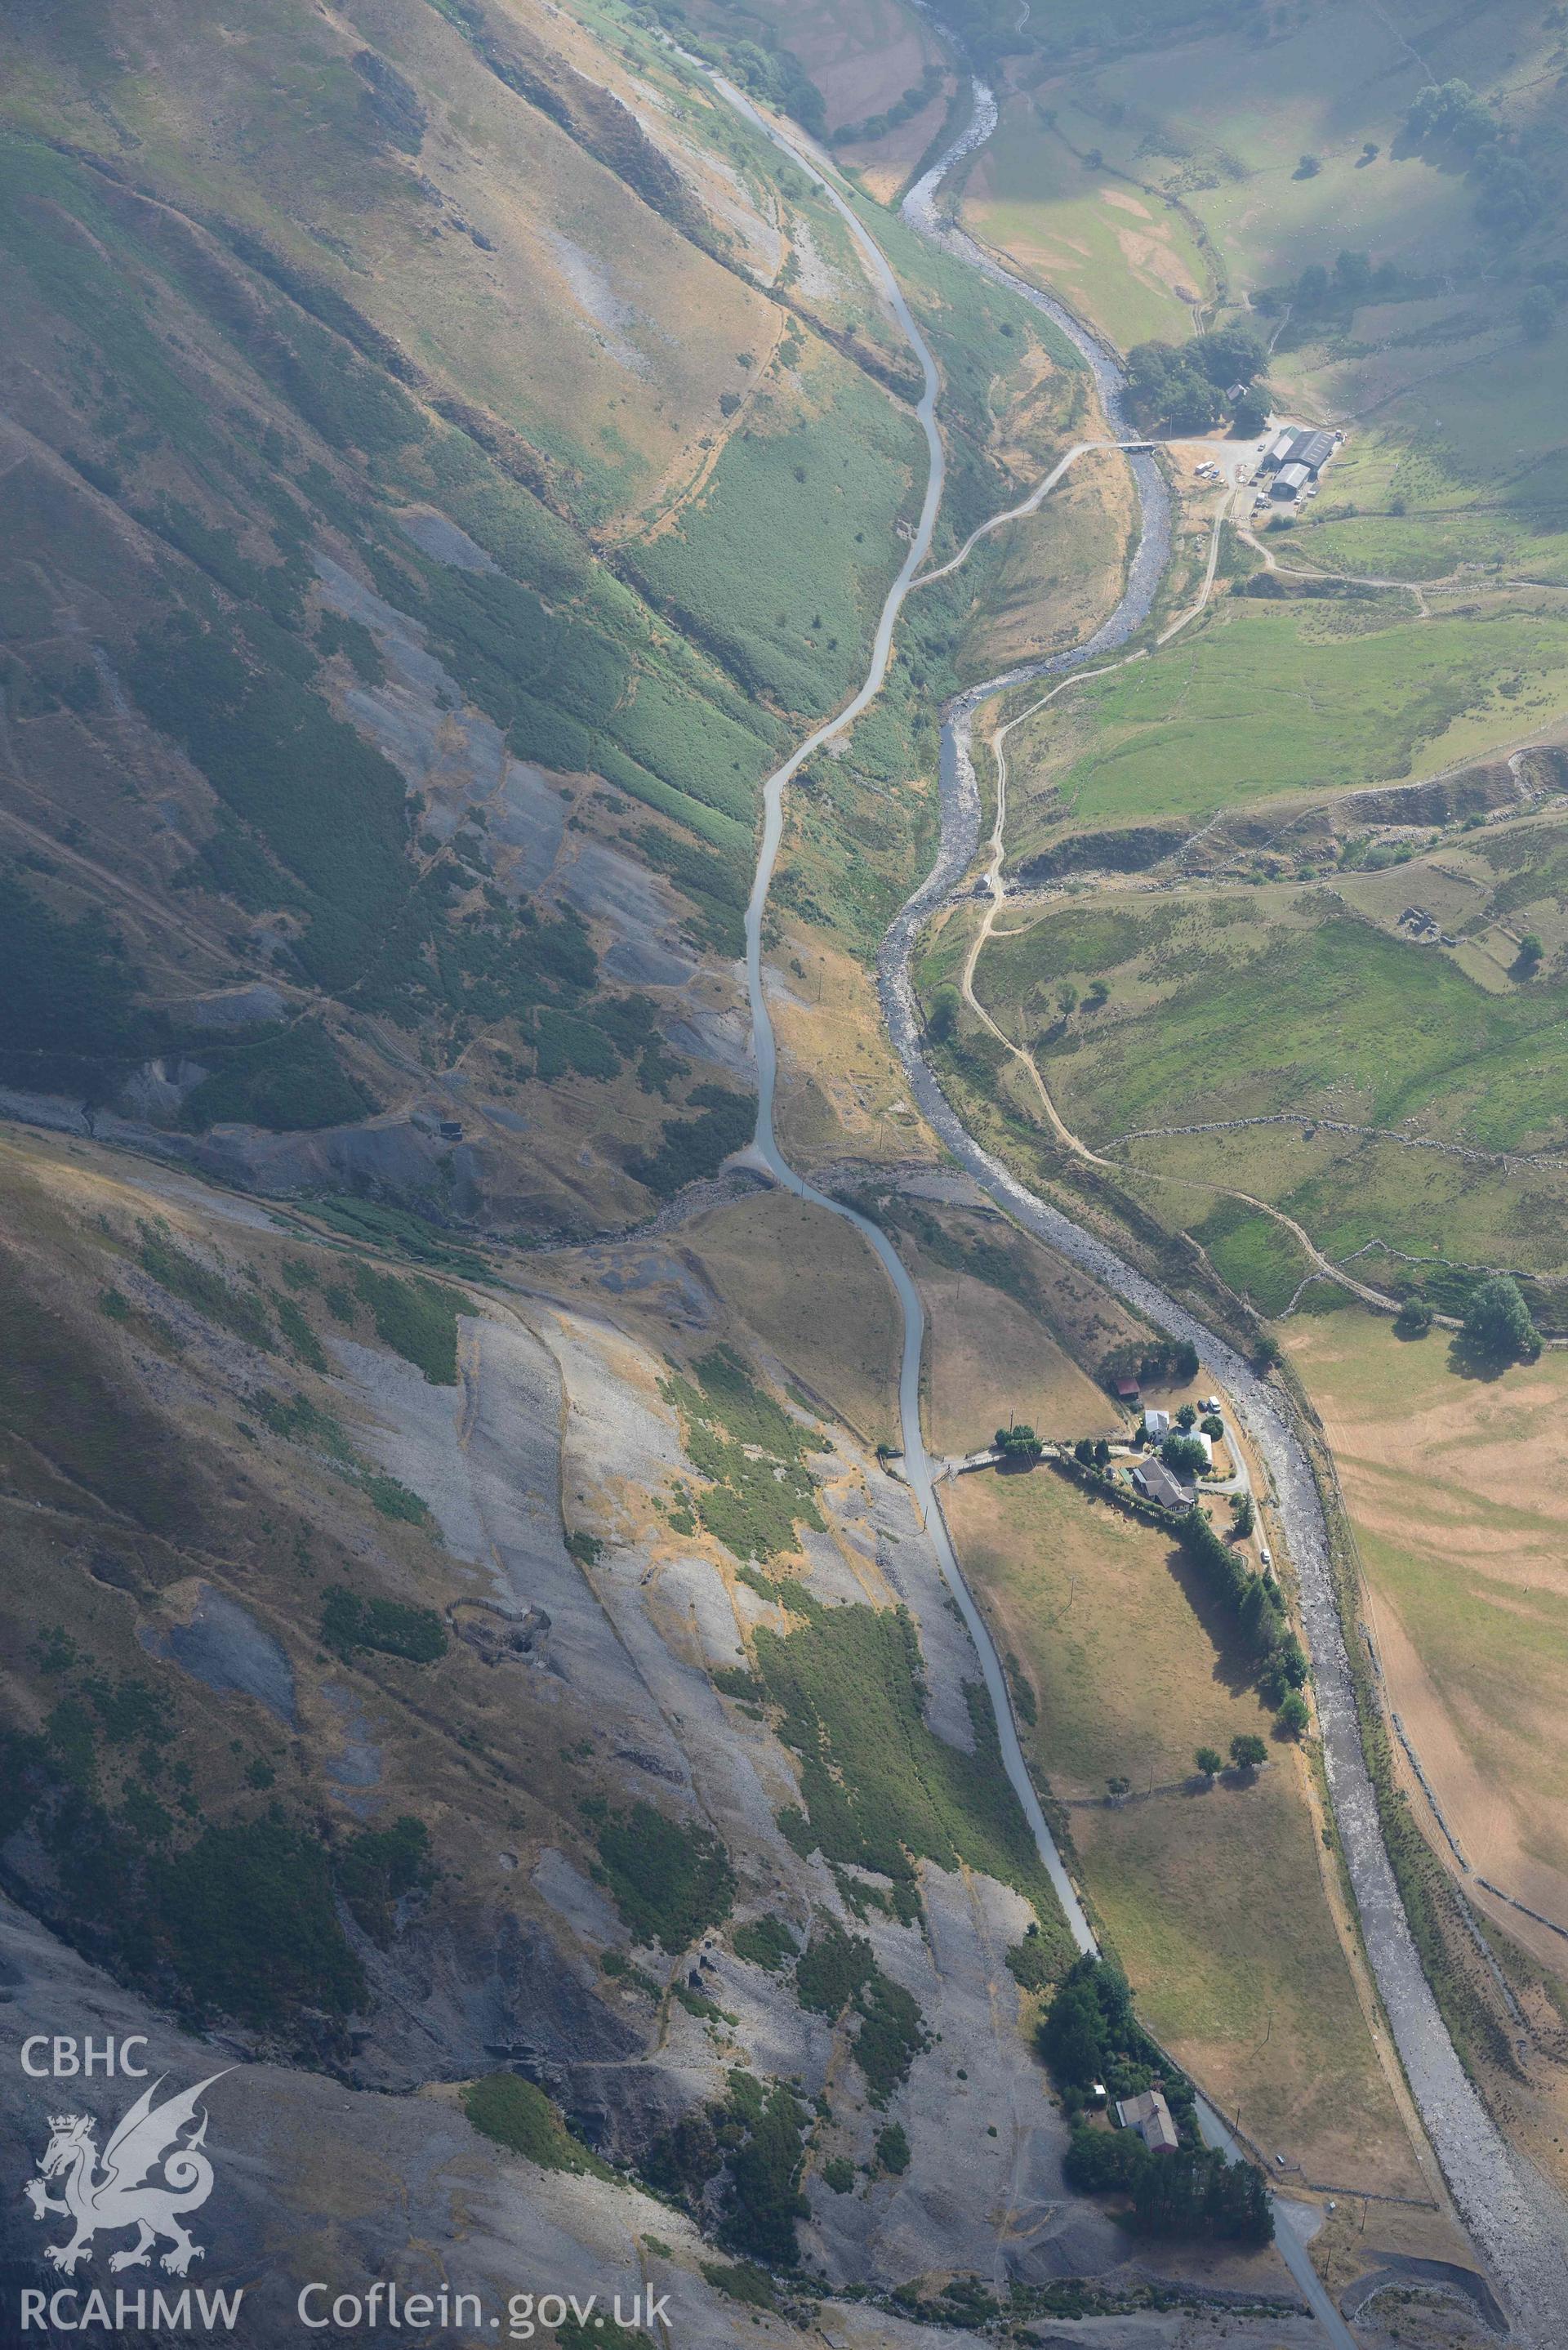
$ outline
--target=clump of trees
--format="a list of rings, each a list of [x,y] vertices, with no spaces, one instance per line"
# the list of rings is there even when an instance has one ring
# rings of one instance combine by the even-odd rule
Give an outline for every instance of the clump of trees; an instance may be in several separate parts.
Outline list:
[[[1244,433],[1262,430],[1267,416],[1266,396],[1257,386],[1266,366],[1266,351],[1256,333],[1244,327],[1226,327],[1195,337],[1179,347],[1158,339],[1136,345],[1127,356],[1129,405],[1143,426],[1163,425],[1179,432],[1202,432],[1229,419]],[[1236,385],[1243,387],[1233,400],[1227,396]]]
[[[1419,145],[1436,147],[1449,146],[1471,152],[1495,136],[1498,124],[1490,109],[1467,82],[1455,77],[1442,84],[1428,83],[1419,90],[1407,110],[1404,124],[1407,137]]]
[[[994,1434],[994,1445],[1007,1461],[1034,1461],[1041,1457],[1043,1442],[1033,1427],[1027,1423],[1016,1422],[1010,1426],[997,1429]]]
[[[1116,1965],[1085,1954],[1064,1975],[1039,2027],[1039,2046],[1070,2114],[1080,2116],[1095,2085],[1102,2082],[1114,2098],[1129,2098],[1159,2082],[1181,2143],[1176,2152],[1154,2157],[1133,2129],[1113,2131],[1079,2120],[1064,2167],[1069,2183],[1086,2192],[1121,2191],[1130,2199],[1127,2225],[1147,2234],[1215,2238],[1260,2244],[1272,2241],[1274,2224],[1266,2189],[1256,2170],[1199,2145],[1191,2084],[1173,2070],[1137,2022],[1126,1978]]]
[[[1160,1449],[1162,1461],[1178,1475],[1200,1473],[1209,1464],[1202,1444],[1194,1437],[1185,1433],[1172,1433],[1164,1440]]]
[[[1103,1382],[1114,1391],[1119,1378],[1133,1373],[1141,1380],[1151,1383],[1166,1380],[1179,1382],[1196,1378],[1199,1367],[1199,1350],[1191,1341],[1161,1336],[1144,1343],[1140,1347],[1122,1347],[1113,1351],[1103,1362],[1100,1375]]]
[[[1471,1295],[1461,1326],[1462,1349],[1480,1360],[1499,1365],[1536,1361],[1542,1350],[1542,1339],[1518,1284],[1511,1275],[1500,1274],[1480,1284]]]
[[[952,983],[944,983],[934,991],[927,1024],[928,1035],[937,1042],[947,1042],[955,1034],[962,1001],[959,990]]]
[[[1097,2082],[1105,2085],[1114,2096],[1129,2097],[1150,2086],[1157,2072],[1165,2073],[1164,2059],[1135,2018],[1127,1980],[1116,1964],[1085,1954],[1077,1959],[1063,1977],[1038,2027],[1037,2047],[1070,2111],[1080,2110]],[[1179,2078],[1164,2091],[1179,2129],[1193,2129],[1190,2085]]]
[[[1546,209],[1555,192],[1554,183],[1526,144],[1505,135],[1489,105],[1463,80],[1455,77],[1441,84],[1428,84],[1418,91],[1405,118],[1406,137],[1435,160],[1453,153],[1470,157],[1469,178],[1476,192],[1475,214],[1478,224],[1500,241],[1521,236]]]

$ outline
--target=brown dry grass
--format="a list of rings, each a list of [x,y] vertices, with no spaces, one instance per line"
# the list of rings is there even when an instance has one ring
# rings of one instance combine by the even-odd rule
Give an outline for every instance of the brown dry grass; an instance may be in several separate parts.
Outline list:
[[[843,1220],[776,1191],[719,1211],[690,1227],[686,1246],[730,1313],[774,1355],[805,1394],[854,1428],[870,1443],[898,1441],[897,1387],[902,1330],[892,1288],[867,1243]]]
[[[943,1454],[963,1453],[988,1443],[995,1427],[1003,1420],[1023,1419],[1046,1437],[1068,1439],[1121,1432],[1121,1420],[1107,1396],[1075,1363],[1037,1315],[974,1276],[944,1269],[922,1256],[918,1272],[929,1315],[927,1434],[934,1451]]]
[[[935,1139],[912,1104],[904,1075],[882,1028],[872,978],[864,965],[815,931],[792,923],[772,958],[774,978],[770,1004],[782,1054],[776,1118],[783,1147],[794,1163],[809,1168],[846,1155],[870,1161],[934,1159],[940,1155]]]
[[[1363,1553],[1390,1692],[1472,1866],[1568,1927],[1568,1733],[1561,1700],[1568,1662],[1568,1567],[1564,1567],[1563,1489],[1568,1471],[1568,1359],[1554,1353],[1488,1381],[1457,1374],[1443,1334],[1402,1345],[1385,1322],[1350,1311],[1292,1326],[1291,1352],[1322,1412]],[[1531,1937],[1560,1968],[1568,1953],[1552,1937]]]
[[[1135,524],[1130,478],[1124,460],[1105,452],[1084,456],[1036,514],[999,533],[1000,553],[961,641],[961,673],[981,678],[1085,639],[1103,620],[1120,595]]]
[[[1112,1812],[1098,1802],[1106,1776],[1126,1774],[1137,1786],[1188,1779],[1198,1743],[1225,1747],[1238,1731],[1268,1735],[1269,1722],[1220,1618],[1167,1537],[1042,1469],[1025,1477],[971,1476],[950,1491],[954,1537],[1002,1640],[1024,1669],[1035,1692],[1038,1721],[1023,1731],[1033,1762],[1069,1809],[1085,1883],[1135,1986],[1145,2018],[1207,2090],[1270,2155],[1280,2150],[1314,2179],[1418,2198],[1426,2191],[1365,2018],[1324,1892],[1303,1761],[1292,1747],[1272,1744],[1272,1765],[1253,1786],[1158,1794]]]

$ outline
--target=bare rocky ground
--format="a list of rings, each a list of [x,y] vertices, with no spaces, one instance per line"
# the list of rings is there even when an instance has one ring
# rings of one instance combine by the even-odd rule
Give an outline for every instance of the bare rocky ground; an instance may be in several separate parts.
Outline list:
[[[618,2165],[637,2161],[661,2129],[725,2096],[734,2066],[824,2100],[803,2183],[802,2255],[829,2287],[882,2294],[916,2278],[974,2277],[994,2289],[1084,2276],[1116,2291],[1157,2272],[1216,2298],[1213,2319],[1187,2308],[1034,2326],[1039,2337],[1159,2350],[1218,2337],[1258,2350],[1305,2350],[1314,2338],[1281,2263],[1138,2246],[1061,2178],[1066,2133],[1036,2062],[1006,1951],[1029,1921],[1018,1894],[971,1868],[921,1866],[921,1922],[854,1913],[821,1857],[801,1858],[777,1824],[799,1794],[796,1761],[763,1717],[714,1688],[758,1625],[792,1622],[709,1536],[680,1534],[655,1503],[694,1481],[668,1374],[722,1339],[767,1372],[767,1347],[729,1315],[670,1237],[658,1233],[526,1265],[532,1287],[478,1295],[458,1325],[458,1384],[438,1387],[370,1333],[316,1313],[326,1370],[260,1355],[119,1254],[111,1268],[136,1315],[162,1316],[170,1342],[109,1341],[189,1450],[234,1492],[242,1464],[253,1515],[296,1505],[338,1551],[303,1590],[287,1545],[244,1563],[214,1517],[202,1527],[201,1569],[106,1588],[59,1580],[55,1607],[85,1609],[99,1660],[161,1677],[219,1768],[236,1731],[277,1759],[331,1837],[415,1810],[428,1822],[441,1883],[381,1945],[342,1918],[375,1997],[332,2073],[296,2070],[256,2033],[182,2033],[13,1908],[0,1917],[6,2033],[146,2029],[151,2064],[178,2087],[232,2066],[211,2095],[213,2191],[201,2282],[255,2280],[243,2340],[287,2339],[292,2290],[317,2274],[353,2291],[378,2276],[475,2290],[636,2291],[646,2264],[677,2293],[670,2344],[753,2340],[752,2316],[701,2279],[713,2241],[628,2181],[538,2171],[472,2133],[455,2099],[458,2083],[507,2065],[546,2088],[585,2140]],[[962,1691],[980,1671],[906,1488],[840,1426],[822,1421],[811,1463],[825,1523],[792,1566],[824,1608],[903,1604],[919,1627],[929,1726],[966,1750],[974,1737]],[[25,1159],[79,1220],[63,1260],[94,1313],[110,1232],[158,1212],[206,1263],[267,1278],[300,1245],[248,1201],[211,1198],[188,1175],[31,1143]],[[593,1789],[719,1834],[738,1880],[732,1918],[682,1953],[637,1945],[596,1863],[579,1800]],[[791,1981],[737,1955],[737,1928],[782,1917],[800,1944],[826,1919],[870,1939],[881,1970],[919,2002],[929,2043],[884,2109],[871,2103],[846,2025],[805,2010]],[[361,1585],[440,1607],[458,1638],[430,1671],[325,1655],[316,1634],[322,1582],[350,1570]],[[346,1427],[357,1452],[423,1498],[435,1531],[395,1527],[260,1426],[263,1398],[304,1390]],[[19,2186],[63,2106],[114,2117],[128,2103],[124,2083],[29,2083],[14,2074],[0,2128]],[[827,2341],[878,2350],[918,2338],[894,2314],[838,2301],[802,2311]],[[46,2235],[14,2199],[5,2224],[10,2255],[30,2281]],[[877,2132],[896,2120],[909,2135],[909,2169],[868,2171]],[[604,1953],[621,1951],[659,1995],[603,1971]],[[823,2172],[835,2156],[857,2166],[850,2191],[835,2193]],[[342,1250],[318,1255],[321,1283],[352,1269]],[[63,1579],[74,1552],[40,1554],[38,1573]],[[705,2001],[697,2013],[672,1994],[692,1970]],[[1269,2299],[1278,2314],[1252,2315],[1226,2294]]]
[[[776,1813],[797,1796],[794,1761],[768,1727],[716,1693],[710,1670],[742,1661],[746,1631],[760,1621],[785,1629],[784,1613],[741,1581],[713,1545],[673,1537],[649,1500],[689,1474],[676,1414],[658,1390],[662,1367],[612,1314],[618,1295],[660,1314],[693,1347],[728,1333],[691,1271],[655,1238],[591,1252],[594,1297],[579,1305],[529,1300],[527,1322],[487,1316],[464,1326],[460,1395],[429,1389],[381,1357],[355,1366],[384,1425],[383,1458],[431,1504],[452,1552],[488,1575],[499,1605],[545,1610],[551,1627],[535,1667],[596,1696],[626,1788],[700,1820],[722,1835],[741,1879],[735,1917],[783,1916],[802,1939],[825,1917],[871,1938],[879,1965],[919,2000],[931,2043],[888,2113],[871,2106],[843,2033],[801,2008],[788,1983],[739,1960],[722,1936],[705,1937],[702,1989],[735,2023],[712,2024],[670,2002],[652,2044],[614,2053],[553,2051],[535,2070],[603,2150],[624,2158],[658,2124],[720,2095],[735,2062],[828,2096],[835,2120],[820,2133],[807,2180],[802,2250],[836,2282],[878,2289],[926,2272],[972,2272],[995,2284],[1123,2273],[1129,2244],[1096,2205],[1065,2190],[1060,2167],[1067,2133],[1024,2040],[1019,1992],[1003,1958],[1030,1918],[1021,1897],[983,1876],[923,1867],[924,1929],[851,1916],[821,1858],[803,1862],[777,1828]],[[904,1488],[836,1429],[816,1471],[828,1533],[805,1536],[808,1587],[825,1604],[902,1602],[920,1628],[931,1728],[954,1744],[973,1745],[963,1688],[980,1670]],[[604,1892],[558,1851],[545,1849],[530,1870],[566,1967],[591,1981],[600,1949],[627,1939]],[[836,2153],[866,2164],[877,2129],[896,2116],[910,2137],[910,2170],[837,2195],[823,2184],[821,2165]],[[1290,2282],[1272,2258],[1224,2266],[1226,2282],[1289,2299]],[[1168,2314],[1102,2338],[1128,2344],[1184,2339]],[[564,1518],[602,1545],[591,1567],[570,1555],[561,1535]],[[1293,2327],[1248,2334],[1251,2319],[1230,2315],[1232,2340],[1290,2343]],[[667,1972],[659,1952],[632,1950],[637,1964]]]

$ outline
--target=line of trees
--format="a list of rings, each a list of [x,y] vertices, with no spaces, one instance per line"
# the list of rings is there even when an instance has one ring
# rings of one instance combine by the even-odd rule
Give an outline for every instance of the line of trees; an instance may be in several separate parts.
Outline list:
[[[1282,1709],[1292,1693],[1299,1693],[1308,1679],[1307,1659],[1285,1615],[1277,1589],[1269,1579],[1250,1571],[1241,1555],[1221,1539],[1202,1510],[1195,1508],[1179,1521],[1178,1538],[1209,1585],[1231,1613],[1260,1668],[1259,1684],[1267,1703]]]

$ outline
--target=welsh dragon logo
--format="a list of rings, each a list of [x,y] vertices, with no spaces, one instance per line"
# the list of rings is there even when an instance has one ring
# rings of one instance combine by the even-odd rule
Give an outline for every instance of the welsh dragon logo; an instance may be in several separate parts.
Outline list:
[[[112,2255],[108,2265],[114,2272],[149,2264],[154,2243],[167,2238],[170,2247],[160,2262],[164,2271],[184,2276],[192,2260],[205,2256],[182,2221],[207,2200],[213,2185],[213,2169],[203,2147],[208,2118],[199,2101],[222,2073],[154,2107],[161,2078],[151,2085],[116,2126],[100,2155],[94,2141],[95,2119],[81,2114],[51,2116],[51,2136],[35,2177],[23,2189],[37,2220],[61,2214],[75,2224],[69,2241],[45,2247],[45,2257],[67,2276],[91,2256],[96,2235],[136,2228],[136,2242]],[[61,2197],[50,2197],[46,2181],[61,2180]],[[181,2135],[200,2115],[194,2133],[181,2142]]]

